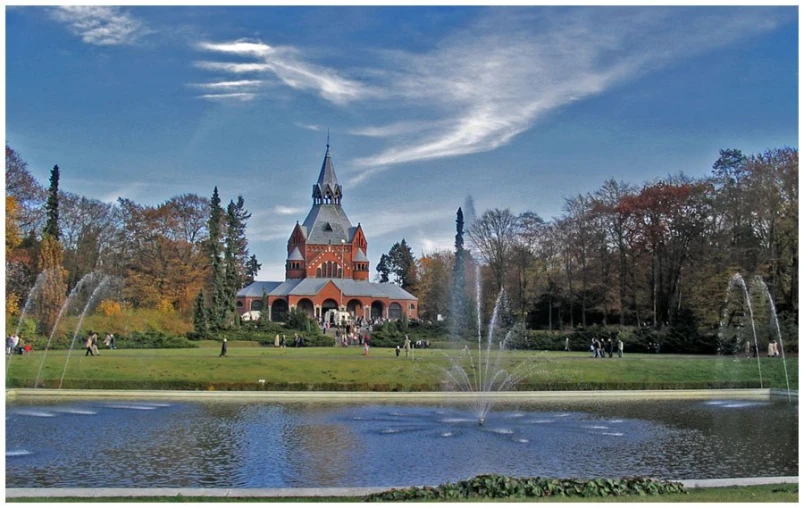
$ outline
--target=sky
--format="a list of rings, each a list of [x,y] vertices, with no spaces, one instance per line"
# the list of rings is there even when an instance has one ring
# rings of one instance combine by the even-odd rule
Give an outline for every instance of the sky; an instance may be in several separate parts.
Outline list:
[[[178,7],[18,6],[6,8],[6,142],[28,162],[31,173],[45,186],[53,164],[61,166],[60,189],[110,203],[122,197],[151,206],[187,192],[209,197],[216,185],[225,204],[241,194],[251,215],[247,230],[250,250],[263,265],[258,280],[283,280],[288,238],[296,222],[305,220],[329,137],[335,170],[344,192],[343,208],[354,225],[360,222],[367,236],[372,273],[381,255],[404,237],[417,257],[454,246],[456,210],[471,196],[478,214],[493,208],[535,212],[546,220],[561,216],[566,198],[596,190],[609,177],[639,186],[671,174],[708,175],[720,149],[738,148],[749,154],[798,144],[798,7],[544,7],[370,7],[182,6]]]

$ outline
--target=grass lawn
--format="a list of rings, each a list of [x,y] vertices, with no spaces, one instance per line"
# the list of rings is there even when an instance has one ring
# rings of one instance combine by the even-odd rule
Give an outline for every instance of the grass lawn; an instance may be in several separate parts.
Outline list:
[[[613,502],[617,503],[630,502],[642,503],[647,502],[667,503],[672,502],[700,503],[705,502],[727,502],[732,503],[755,502],[798,502],[798,485],[788,484],[754,486],[690,489],[688,494],[681,494],[654,496],[625,496],[601,498],[580,498],[576,497],[558,498],[514,498],[503,500],[478,499],[471,502],[572,502]],[[175,497],[101,498],[6,498],[6,502],[30,502],[41,503],[64,502],[212,502],[322,502],[328,503],[337,502],[360,502],[362,498],[356,497],[278,498],[234,498],[173,496]]]
[[[57,387],[64,371],[64,388],[187,389],[362,390],[395,391],[439,390],[445,370],[458,352],[432,349],[415,350],[413,360],[395,356],[393,349],[374,348],[364,357],[362,347],[288,348],[260,347],[252,342],[230,341],[227,357],[219,358],[220,344],[213,341],[202,341],[197,349],[134,349],[102,350],[99,356],[87,357],[82,350],[75,350],[68,359],[68,351],[47,351],[41,377],[47,387]],[[587,352],[555,352],[507,351],[502,354],[500,365],[507,369],[521,369],[525,374],[520,389],[571,389],[702,388],[709,384],[739,387],[760,387],[760,378],[757,360],[737,357],[725,357],[642,354],[628,354],[623,358],[592,359]],[[8,357],[7,387],[32,387],[39,371],[44,352],[36,351],[27,355]],[[782,359],[760,358],[763,387],[786,388]],[[798,390],[798,358],[787,358],[787,367],[791,389]]]

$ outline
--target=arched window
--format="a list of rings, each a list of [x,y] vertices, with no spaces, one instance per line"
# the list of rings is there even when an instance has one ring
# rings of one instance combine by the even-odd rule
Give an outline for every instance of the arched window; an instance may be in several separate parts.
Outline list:
[[[322,270],[320,265],[317,269],[316,274],[317,277],[320,278],[322,277]]]
[[[330,261],[327,262],[326,277],[332,277],[332,262]]]

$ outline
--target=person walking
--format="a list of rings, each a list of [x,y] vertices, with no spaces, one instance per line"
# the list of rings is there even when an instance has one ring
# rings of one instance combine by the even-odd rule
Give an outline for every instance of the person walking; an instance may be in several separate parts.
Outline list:
[[[618,357],[621,358],[622,358],[623,354],[623,343],[621,339],[618,339]]]
[[[93,352],[95,355],[99,355],[98,344],[98,338],[97,333],[93,333],[91,337],[92,341],[91,347]]]
[[[571,351],[570,350],[570,346],[569,337],[568,337],[566,338],[565,339],[565,346],[564,350],[567,352]]]
[[[226,357],[227,355],[227,340],[225,337],[222,342],[221,352],[220,353],[219,357]]]
[[[409,335],[405,335],[405,340],[403,346],[403,347],[405,351],[405,357],[408,359],[411,346],[411,342],[408,336]]]
[[[85,342],[85,346],[86,350],[85,356],[94,356],[94,353],[92,349],[92,335],[93,334],[89,333],[87,339]]]
[[[395,350],[396,357],[398,358],[400,355],[401,348],[400,345],[397,344]]]
[[[607,343],[608,357],[611,358],[613,357],[613,342],[611,338],[609,338]]]
[[[274,342],[274,346],[277,348],[281,347],[280,346],[280,338],[279,334],[276,334]]]

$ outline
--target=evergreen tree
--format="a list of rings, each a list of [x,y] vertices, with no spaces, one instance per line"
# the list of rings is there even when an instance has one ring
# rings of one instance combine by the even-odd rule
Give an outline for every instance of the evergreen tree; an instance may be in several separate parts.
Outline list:
[[[246,268],[248,257],[247,241],[245,233],[247,219],[252,215],[244,209],[244,200],[242,196],[238,196],[237,202],[231,200],[227,207],[224,222],[225,227],[224,252],[223,301],[221,307],[221,318],[223,322],[232,321],[237,324],[236,308],[235,303],[237,292],[243,287],[246,277]]]
[[[194,331],[202,337],[205,336],[208,330],[208,317],[205,308],[205,301],[203,287],[197,296],[194,307],[193,317]]]
[[[389,281],[391,258],[386,254],[382,254],[379,262],[376,268],[378,275],[380,283],[388,283]]]
[[[222,254],[222,234],[223,212],[217,186],[213,190],[210,206],[210,217],[208,223],[209,238],[208,243],[208,250],[211,262],[211,274],[210,287],[212,294],[209,312],[209,324],[213,327],[218,327],[222,325],[225,306],[225,287]]]
[[[60,237],[59,220],[59,199],[58,195],[59,181],[60,174],[58,165],[54,165],[50,178],[50,184],[46,206],[47,220],[44,233],[50,235],[54,240],[58,241]]]
[[[416,260],[409,246],[403,237],[401,242],[394,244],[389,251],[390,270],[395,276],[395,283],[399,285],[404,289],[408,289],[412,287],[416,284]]]
[[[453,282],[451,308],[452,306],[451,325],[453,335],[459,335],[466,323],[467,318],[466,305],[467,301],[466,294],[465,265],[465,255],[463,234],[464,220],[462,209],[458,208],[456,220],[455,255],[453,270]]]
[[[256,255],[252,254],[248,261],[246,265],[246,283],[250,284],[254,281],[260,270],[262,265],[257,261]]]

